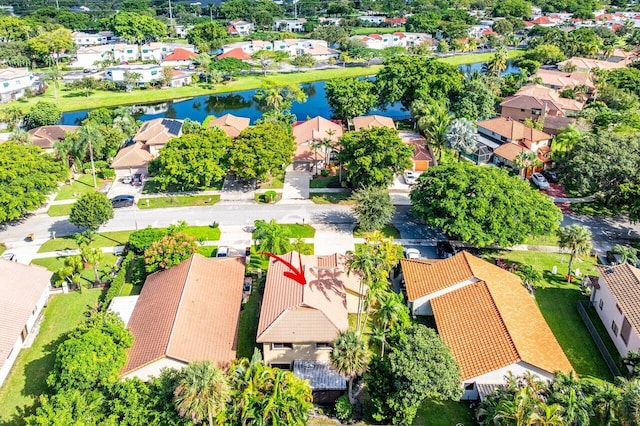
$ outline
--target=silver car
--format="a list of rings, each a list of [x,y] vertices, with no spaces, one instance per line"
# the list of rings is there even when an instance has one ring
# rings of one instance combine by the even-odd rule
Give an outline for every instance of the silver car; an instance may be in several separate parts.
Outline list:
[[[531,182],[541,190],[545,190],[549,189],[549,184],[545,177],[540,173],[537,173],[537,172],[532,174],[531,178]]]

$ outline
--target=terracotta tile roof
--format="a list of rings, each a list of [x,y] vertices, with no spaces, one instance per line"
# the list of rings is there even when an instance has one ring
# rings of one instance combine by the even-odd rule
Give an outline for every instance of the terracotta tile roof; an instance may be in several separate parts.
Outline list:
[[[238,136],[240,132],[248,127],[250,123],[250,119],[245,117],[241,117],[235,116],[231,114],[226,114],[218,118],[214,119],[209,122],[208,127],[211,128],[216,126],[223,130],[228,136],[234,138]]]
[[[131,145],[120,149],[116,156],[112,161],[112,168],[118,169],[146,167],[153,157],[149,151],[145,148],[143,143],[136,142]]]
[[[192,59],[198,56],[193,52],[186,49],[180,48],[176,48],[172,53],[163,58],[163,61],[187,61]]]
[[[233,58],[241,60],[246,60],[251,59],[251,55],[245,52],[240,48],[235,48],[228,51],[217,56],[217,59],[232,58]]]
[[[387,127],[392,129],[396,129],[395,125],[392,118],[378,115],[371,115],[369,116],[365,116],[357,117],[353,118],[353,124],[356,131],[362,128],[383,127]]]
[[[319,161],[324,159],[324,149],[318,149],[316,154],[311,146],[312,142],[325,140],[329,140],[336,143],[344,133],[342,125],[319,116],[305,121],[294,124],[293,130],[293,134],[296,144],[296,152],[294,155],[294,160],[299,160],[313,161],[316,157]]]
[[[325,265],[331,261],[325,258],[320,262],[316,256],[301,255],[307,281],[305,286],[283,275],[289,269],[281,262],[271,259],[267,274],[257,333],[257,342],[317,342],[332,341],[339,332],[348,328],[348,323],[345,286],[343,282],[347,273],[339,268],[329,267],[318,267],[319,262]],[[281,257],[298,268],[298,252],[291,252]]]
[[[403,142],[413,147],[413,155],[412,157],[413,161],[427,161],[431,164],[433,164],[433,158],[431,154],[426,146],[426,139],[419,134],[415,132],[407,131],[400,131],[399,135]]]
[[[193,256],[171,269],[151,274],[147,278],[129,323],[129,328],[134,336],[134,345],[128,352],[127,363],[121,373],[125,375],[163,358],[170,358],[185,362],[208,360],[222,364],[228,363],[236,357],[237,333],[244,277],[244,264],[242,258],[207,258],[195,253]]]
[[[517,121],[507,117],[498,117],[483,121],[477,123],[477,126],[491,131],[512,141],[516,141],[525,140],[530,142],[534,142],[551,139],[552,136],[538,130],[528,127]]]
[[[162,118],[158,118],[145,122],[133,138],[134,142],[142,142],[148,145],[165,145],[168,141],[174,137],[177,137],[181,135],[181,130],[182,120],[168,119]],[[176,126],[178,129],[177,134],[175,131],[171,133],[171,126]],[[174,124],[179,122],[179,125]]]
[[[531,152],[529,149],[516,143],[504,143],[494,150],[494,154],[512,162],[516,159],[517,155],[523,152]]]
[[[538,71],[530,79],[541,78],[543,85],[548,85],[557,86],[563,88],[571,88],[576,86],[583,85],[592,90],[595,86],[591,78],[587,73],[577,72],[568,73],[556,70],[538,69]]]
[[[590,71],[594,69],[612,70],[620,68],[624,68],[629,62],[628,60],[624,60],[617,62],[611,62],[595,59],[579,57],[573,57],[557,64],[560,68],[567,64],[571,64],[575,65],[578,70]]]
[[[536,98],[541,101],[553,102],[560,110],[581,111],[584,107],[584,103],[577,100],[562,98],[556,90],[545,86],[533,84],[521,87],[514,96],[530,96]]]
[[[441,295],[435,295],[430,301],[440,336],[451,349],[462,370],[463,381],[520,361],[551,373],[571,370],[571,365],[557,342],[534,301],[522,284],[519,277],[495,265],[465,252],[460,252],[452,257],[430,265],[403,259],[401,263],[410,300],[415,300],[415,289],[422,289],[421,297],[440,291]]]
[[[2,368],[34,309],[40,299],[50,284],[52,273],[43,267],[32,265],[26,265],[0,258],[0,276],[4,277],[0,281],[0,368]]]
[[[35,128],[28,131],[31,136],[33,144],[43,149],[52,149],[55,142],[65,140],[65,133],[74,133],[80,126],[60,125],[53,125],[51,126],[44,126]]]
[[[640,269],[634,267],[626,263],[613,266],[595,265],[599,272],[600,278],[606,284],[623,314],[627,319],[634,330],[636,334],[640,334]]]

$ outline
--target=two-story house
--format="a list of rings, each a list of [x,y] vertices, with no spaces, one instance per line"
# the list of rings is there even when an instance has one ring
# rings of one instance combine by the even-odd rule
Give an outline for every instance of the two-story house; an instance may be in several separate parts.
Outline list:
[[[249,35],[251,31],[255,28],[253,23],[241,20],[235,20],[231,21],[227,27],[227,32],[231,35],[241,36],[245,36]]]
[[[13,68],[9,67],[0,69],[0,102],[7,102],[18,99],[24,96],[27,89],[31,89],[35,82],[35,79],[32,73],[26,68]]]
[[[302,18],[296,19],[277,19],[274,21],[273,28],[274,31],[287,32],[304,32],[304,24],[306,23],[306,19]]]
[[[110,31],[103,31],[92,33],[78,31],[73,33],[74,43],[79,47],[85,47],[92,46],[109,44],[114,43],[119,39]]]
[[[344,131],[342,125],[336,122],[318,116],[308,120],[295,123],[292,130],[296,145],[296,149],[293,160],[294,168],[304,168],[317,173],[335,151],[330,147],[337,144]]]
[[[530,79],[533,81],[537,81],[542,85],[558,91],[568,89],[573,89],[582,86],[586,89],[586,94],[591,94],[595,89],[595,85],[589,74],[582,72],[575,71],[573,72],[565,72],[558,70],[543,69],[541,67]]]

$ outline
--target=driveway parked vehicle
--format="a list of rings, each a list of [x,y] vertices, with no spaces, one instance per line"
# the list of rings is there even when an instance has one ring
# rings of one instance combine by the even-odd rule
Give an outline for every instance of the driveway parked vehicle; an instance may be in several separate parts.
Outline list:
[[[133,206],[134,202],[134,196],[132,195],[119,195],[115,197],[111,200],[113,208],[128,207]]]
[[[125,184],[131,184],[133,180],[133,177],[130,175],[128,175],[121,178],[121,182]]]
[[[229,252],[229,248],[226,246],[219,246],[216,255],[216,257],[227,257]]]
[[[142,174],[135,174],[131,183],[132,185],[137,186],[141,186],[143,183],[142,178]]]
[[[531,182],[537,187],[541,190],[545,190],[549,189],[549,184],[545,177],[540,173],[536,173],[538,172],[532,174],[531,178]]]
[[[542,175],[546,178],[548,182],[555,183],[559,182],[556,172],[551,170],[544,170],[543,172],[542,170]]]
[[[411,171],[405,171],[404,174],[404,179],[406,184],[409,185],[413,185],[417,183],[417,180],[418,176],[415,172]]]
[[[421,254],[419,250],[414,248],[407,248],[409,249],[405,249],[405,257],[408,259],[419,259],[421,256]]]

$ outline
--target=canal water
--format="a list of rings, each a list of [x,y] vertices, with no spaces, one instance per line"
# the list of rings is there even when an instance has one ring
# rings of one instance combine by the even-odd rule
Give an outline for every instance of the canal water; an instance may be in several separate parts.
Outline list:
[[[250,118],[252,123],[261,117],[262,115],[253,99],[256,89],[236,92],[200,96],[183,100],[176,99],[161,103],[137,106],[135,108],[135,116],[143,121],[159,118],[172,118],[183,119],[188,118],[202,122],[209,115],[220,116],[229,113],[238,116]],[[307,101],[303,103],[294,103],[291,112],[297,116],[298,120],[304,120],[308,117],[314,117],[318,115],[328,118],[332,116],[332,111],[326,100],[325,91],[325,80],[301,85],[307,96]],[[384,115],[397,120],[409,118],[410,114],[399,103],[387,106],[384,110],[374,109],[369,113]],[[90,109],[63,113],[61,124],[70,125],[78,125],[86,116]],[[458,66],[465,73],[482,70],[483,62]],[[508,67],[502,75],[519,72],[518,68],[509,61]]]

